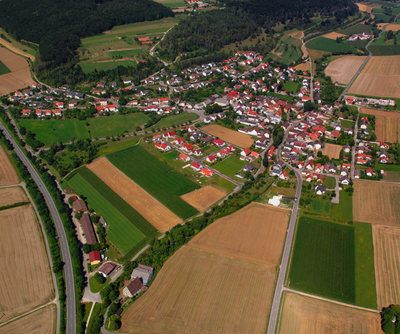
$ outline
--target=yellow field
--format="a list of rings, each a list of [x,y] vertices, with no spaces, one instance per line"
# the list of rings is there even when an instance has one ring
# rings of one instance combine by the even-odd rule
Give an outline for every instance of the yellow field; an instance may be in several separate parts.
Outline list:
[[[250,147],[254,142],[250,135],[245,134],[223,127],[219,125],[209,125],[202,128],[202,130],[229,143],[242,148]]]
[[[8,188],[0,188],[0,206],[5,206],[10,205],[15,203],[24,202],[28,201],[28,200],[24,191],[19,187],[10,187]]]
[[[207,186],[181,196],[182,199],[195,208],[200,212],[204,211],[212,205],[227,195],[227,192],[225,192],[210,186]]]
[[[356,3],[356,4],[359,8],[360,11],[365,11],[369,13],[371,13],[372,9],[372,7],[371,6],[359,3]]]
[[[17,175],[6,153],[3,149],[4,148],[0,147],[0,186],[16,184],[20,182]]]
[[[328,33],[324,35],[321,36],[323,37],[335,40],[338,38],[336,37],[342,37],[346,36],[346,35],[335,32],[332,32]]]
[[[330,76],[333,82],[338,82],[342,84],[348,84],[367,57],[363,56],[345,56],[334,60],[328,64],[325,70],[325,75]]]
[[[376,120],[375,127],[375,131],[378,141],[383,141],[391,143],[399,142],[400,136],[399,126],[400,120],[400,113],[392,112],[386,112],[381,110],[377,110],[365,108],[361,108],[360,111],[361,113],[374,115]]]

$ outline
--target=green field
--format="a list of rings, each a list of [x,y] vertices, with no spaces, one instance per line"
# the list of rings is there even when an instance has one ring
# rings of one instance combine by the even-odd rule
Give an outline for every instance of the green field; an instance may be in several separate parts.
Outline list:
[[[385,56],[396,55],[400,55],[400,45],[370,45],[368,48],[370,52],[371,52],[373,56]]]
[[[240,172],[240,171],[248,162],[240,160],[240,158],[234,155],[233,155],[213,165],[213,167],[223,174],[224,174],[232,178],[234,178],[236,174]]]
[[[328,216],[330,211],[331,203],[329,200],[315,199],[312,200],[311,209],[312,211],[320,214]]]
[[[0,61],[0,75],[4,74],[9,73],[11,72],[5,64]]]
[[[354,121],[346,120],[341,120],[340,123],[341,121],[341,126],[345,128],[349,128],[354,129],[355,123]]]
[[[289,277],[290,283],[290,288],[296,289],[329,298],[349,303],[355,303],[355,281],[354,228],[351,226],[341,225],[309,217],[303,216],[299,221],[295,241],[292,260]]]
[[[175,8],[179,7],[188,6],[183,0],[179,1],[180,0],[154,0],[157,2],[162,4],[167,7],[171,8]]]
[[[294,94],[298,92],[301,85],[300,83],[288,81],[288,82],[285,83],[283,89],[288,92]]]
[[[359,23],[359,24],[354,25],[345,29],[340,29],[336,32],[347,35],[360,34],[364,32],[368,32],[371,33],[372,31],[371,26]]]
[[[87,73],[91,72],[95,70],[101,71],[101,70],[105,71],[116,68],[119,66],[123,66],[127,67],[130,66],[134,67],[135,66],[137,62],[133,60],[116,60],[114,61],[110,61],[94,62],[96,63],[90,62],[81,62],[79,63],[83,70]]]
[[[327,189],[331,189],[335,188],[336,184],[336,179],[333,177],[326,176],[326,177],[323,184],[327,186],[329,188]]]
[[[99,292],[110,282],[110,278],[108,276],[106,279],[105,283],[101,285],[99,285],[93,275],[89,280],[89,283],[91,292],[95,293]]]
[[[356,52],[357,51],[354,47],[340,43],[338,43],[334,40],[328,38],[322,37],[318,37],[314,39],[307,43],[307,48],[317,50],[331,52],[343,52],[352,51]]]
[[[182,112],[180,114],[168,116],[162,119],[153,126],[157,129],[166,128],[168,128],[175,125],[179,125],[187,122],[196,120],[200,117],[198,115],[194,113]]]
[[[335,204],[328,200],[316,199],[312,199],[311,207],[311,211],[320,215],[331,219],[336,220],[343,222],[350,222],[353,220],[352,207],[352,197],[346,192],[342,190],[339,194],[340,198],[339,204]],[[330,189],[334,188],[327,185]]]
[[[0,29],[0,34],[2,34],[9,40],[11,40],[11,44],[15,47],[23,51],[36,57],[37,53],[37,52],[33,47],[25,45],[17,41],[3,29],[1,27]],[[35,45],[30,43],[29,43],[31,45]]]
[[[131,57],[142,54],[146,54],[145,53],[142,49],[133,49],[129,50],[111,51],[109,51],[109,54],[113,57]]]
[[[373,309],[377,308],[376,286],[374,264],[373,240],[371,224],[363,223],[354,223],[355,243],[355,272],[356,286],[355,290],[356,294],[356,304],[360,306]]]
[[[84,166],[68,182],[71,187],[79,194],[85,196],[90,207],[103,216],[107,222],[109,227],[107,232],[110,240],[124,255],[146,237],[156,233],[156,229],[143,218],[140,214],[124,201],[93,173]]]
[[[175,17],[165,18],[159,20],[142,22],[135,23],[118,26],[114,27],[111,31],[115,36],[122,37],[134,36],[141,35],[159,33],[161,34],[166,31],[173,26],[177,24],[181,20],[177,14]]]
[[[200,188],[199,186],[184,176],[156,158],[149,153],[142,147],[138,145],[111,154],[107,156],[108,160],[150,194],[158,200],[179,217],[186,219],[195,214],[199,212],[180,198],[180,196]]]

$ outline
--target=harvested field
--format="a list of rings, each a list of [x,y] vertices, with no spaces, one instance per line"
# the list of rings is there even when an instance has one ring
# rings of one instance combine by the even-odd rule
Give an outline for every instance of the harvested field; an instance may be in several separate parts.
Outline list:
[[[21,55],[22,56],[29,58],[33,61],[35,60],[35,57],[32,55],[26,52],[25,52],[14,46],[12,44],[5,40],[1,38],[0,40],[0,44],[4,46],[8,49],[16,53]],[[5,49],[3,48],[2,48],[0,49]]]
[[[25,193],[22,189],[21,187],[12,187],[8,188],[0,188],[0,207],[10,205],[15,203],[24,202],[28,201]]]
[[[400,56],[379,56],[377,57],[372,57],[368,62],[350,89],[349,94],[356,94],[380,97],[389,97],[400,98]]]
[[[334,334],[351,333],[364,333],[377,334],[382,333],[380,325],[380,317],[379,313],[369,312],[328,302],[288,292],[284,292],[282,314],[279,323],[278,333],[287,334],[293,334],[326,333]]]
[[[15,184],[19,183],[19,180],[17,175],[6,153],[3,149],[4,148],[0,147],[0,186]]]
[[[56,305],[50,305],[19,319],[12,322],[0,328],[0,334],[16,334],[21,333],[38,334],[48,333],[50,334],[55,332],[56,316]]]
[[[219,125],[209,125],[202,128],[202,130],[229,143],[242,148],[250,147],[254,142],[250,135],[248,135],[223,127]]]
[[[357,71],[365,60],[367,56],[346,56],[337,59],[329,63],[326,69],[325,68],[325,73],[327,76],[331,76],[333,82],[337,81],[342,84],[348,84],[352,78],[353,78]]]
[[[369,114],[375,116],[375,131],[378,141],[383,141],[393,143],[398,142],[400,136],[399,129],[400,117],[400,113],[394,112],[388,112],[384,111],[365,108],[361,108],[360,112],[364,114]]]
[[[227,195],[227,192],[225,192],[210,186],[207,186],[200,189],[181,196],[182,199],[192,206],[196,208],[199,212],[203,212],[209,207]]]
[[[290,36],[297,39],[300,39],[304,37],[304,32],[302,31],[296,30],[288,34]]]
[[[0,59],[12,72],[20,70],[25,68],[29,66],[28,65],[27,61],[23,58],[15,55],[15,54],[8,50],[4,48],[0,48]]]
[[[400,227],[374,225],[372,227],[373,235],[375,270],[377,294],[377,302],[378,310],[391,304],[400,304]]]
[[[335,32],[332,32],[328,33],[324,35],[321,36],[323,37],[335,40],[338,38],[336,37],[342,37],[346,36],[346,35]]]
[[[372,11],[372,7],[371,6],[359,3],[356,3],[356,4],[359,8],[360,11],[365,11],[369,13],[373,12]]]
[[[396,32],[400,30],[400,24],[388,24],[386,27],[385,31],[387,31],[391,30],[395,32],[396,30]],[[380,29],[384,28],[382,27],[388,23],[380,23],[382,24],[378,24],[378,28]]]
[[[276,277],[276,270],[266,265],[242,260],[210,252],[185,245],[169,259],[158,274],[148,291],[123,314],[121,332],[136,333],[161,334],[172,333],[176,334],[185,333],[197,334],[212,333],[244,333],[261,334],[265,333],[273,296]]]
[[[343,147],[342,146],[328,143],[327,142],[322,150],[321,148],[322,153],[329,156],[329,158],[334,159],[338,159],[341,151]]]
[[[164,232],[169,230],[174,226],[182,222],[182,220],[128,177],[107,160],[104,156],[98,160],[88,165],[87,167],[118,195],[133,208],[160,232]]]
[[[353,207],[353,213],[354,221],[365,222],[375,224],[400,226],[400,208],[399,204],[400,198],[400,184],[384,183],[369,181],[355,181],[354,184]]]
[[[1,301],[0,308],[0,314],[4,314],[0,321],[3,322],[47,302],[52,298],[53,286],[48,260],[42,236],[33,211],[30,205],[23,206],[6,210],[0,212],[0,227],[1,233],[0,252],[2,255],[2,261],[0,261],[0,270],[2,273],[1,284],[2,288],[0,297]]]
[[[302,63],[294,67],[296,70],[305,71],[309,71],[310,69],[310,64],[308,60],[306,63]],[[306,56],[306,54],[303,50],[303,54],[305,54]]]
[[[276,208],[254,202],[237,212],[227,217],[222,218],[213,224],[193,239],[189,244],[190,246],[241,258],[246,260],[259,262],[273,266],[278,265],[280,260],[286,235],[286,231],[289,219],[290,210]]]

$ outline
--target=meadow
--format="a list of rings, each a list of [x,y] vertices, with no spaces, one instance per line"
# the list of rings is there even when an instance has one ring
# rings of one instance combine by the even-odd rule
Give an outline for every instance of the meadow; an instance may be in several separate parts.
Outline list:
[[[354,47],[340,43],[338,43],[334,40],[328,38],[322,37],[318,37],[314,39],[307,43],[307,48],[321,51],[332,52],[344,52],[351,51],[355,52],[357,51]]]
[[[172,8],[174,8],[186,6],[188,5],[182,0],[156,0],[156,2],[158,2],[162,4],[167,7]]]
[[[165,18],[158,20],[152,21],[140,22],[118,26],[114,27],[111,31],[112,34],[118,37],[123,37],[143,35],[148,34],[161,33],[161,34],[165,32],[180,21],[179,15],[174,16],[176,17]]]
[[[113,57],[131,57],[136,55],[145,54],[145,52],[141,49],[133,49],[129,50],[111,51],[109,51],[109,54]]]
[[[363,23],[359,23],[357,24],[347,28],[338,30],[337,32],[342,34],[347,35],[360,34],[364,32],[368,32],[371,33],[372,31],[371,26],[362,24]]]
[[[163,118],[153,126],[157,129],[165,128],[168,128],[175,125],[179,125],[191,121],[197,120],[199,117],[198,115],[194,113],[182,112],[180,114],[168,116],[168,117]]]
[[[347,193],[342,190],[339,194],[340,198],[339,204],[335,204],[328,200],[317,199],[313,199],[311,205],[311,211],[318,214],[322,216],[330,217],[330,219],[337,220],[343,222],[353,221],[353,212],[352,197]],[[326,184],[328,188],[333,189],[331,181],[330,184]]]
[[[180,218],[186,219],[199,212],[180,198],[180,196],[200,188],[199,186],[184,176],[156,158],[149,153],[142,147],[138,145],[111,154],[107,156],[108,160],[129,177],[152,196],[163,204]]]
[[[241,168],[242,170],[248,162],[240,160],[238,156],[232,155],[232,156],[227,158],[222,161],[215,164],[212,167],[216,169],[223,174],[224,174],[232,178],[234,178],[236,174],[240,173]]]
[[[9,68],[8,70],[8,68],[4,63],[0,61],[0,75],[4,74],[9,73],[11,72]]]
[[[301,87],[301,84],[299,83],[289,81],[285,83],[283,88],[284,90],[289,92],[293,94],[297,93],[298,92],[300,87]]]
[[[90,62],[81,62],[80,65],[86,73],[87,73],[91,72],[95,70],[100,71],[102,70],[105,71],[116,68],[119,66],[123,66],[126,67],[130,66],[134,67],[135,66],[137,62],[134,60],[116,60],[112,61]]]
[[[354,228],[350,226],[341,225],[314,218],[304,216],[299,219],[295,241],[291,266],[289,277],[291,288],[333,299],[349,303],[355,303],[355,280],[354,237]]]

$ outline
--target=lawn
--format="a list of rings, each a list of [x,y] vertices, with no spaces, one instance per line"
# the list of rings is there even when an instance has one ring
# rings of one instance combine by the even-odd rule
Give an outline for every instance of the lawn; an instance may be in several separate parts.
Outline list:
[[[336,179],[333,177],[326,176],[326,177],[323,184],[327,186],[328,189],[334,189],[336,185]]]
[[[158,200],[174,213],[182,219],[186,219],[199,212],[180,198],[181,194],[182,195],[200,188],[199,186],[178,172],[149,153],[142,147],[138,145],[111,154],[107,156],[108,160],[129,177],[141,187]]]
[[[343,52],[352,51],[356,52],[357,51],[354,47],[336,42],[337,41],[327,38],[323,37],[319,37],[315,39],[314,39],[307,43],[307,48],[311,49],[316,50],[331,52]]]
[[[94,276],[93,276],[89,279],[89,283],[91,292],[95,293],[99,292],[110,282],[110,278],[106,278],[106,280],[104,284],[100,285],[97,282]]]
[[[174,8],[186,6],[188,5],[182,0],[181,1],[177,0],[155,0],[155,1],[160,3],[167,7],[172,8]]]
[[[344,128],[349,128],[354,129],[355,123],[354,121],[346,120],[341,120],[341,126]]]
[[[164,155],[164,159],[165,158],[168,160],[174,160],[181,154],[178,151],[174,150],[173,151],[168,153]]]
[[[368,308],[377,309],[376,283],[375,278],[374,262],[373,239],[371,225],[366,223],[354,223],[355,243],[355,268],[356,290],[355,288],[356,296],[356,305]]]
[[[327,200],[318,199],[314,199],[312,200],[311,209],[312,211],[320,214],[328,216],[330,211],[331,202]]]
[[[357,24],[342,30],[342,29],[336,31],[339,33],[347,35],[360,34],[364,32],[368,32],[371,33],[372,31],[371,26],[358,23],[360,24]]]
[[[168,116],[164,118],[163,118],[157,123],[153,126],[157,129],[166,128],[172,127],[170,126],[178,125],[191,121],[197,120],[199,117],[198,115],[194,113],[182,112],[180,114]]]
[[[4,74],[9,73],[11,72],[5,64],[0,61],[0,75]]]
[[[64,143],[70,142],[72,136],[76,139],[86,139],[90,137],[85,125],[85,121],[71,120],[39,120],[21,119],[19,122],[20,126],[22,126],[29,130],[36,135],[36,139],[40,140],[42,142],[47,146],[53,143],[59,143],[60,141]]]
[[[375,165],[375,169],[389,171],[400,172],[400,165],[382,164],[377,162]]]
[[[300,83],[298,83],[289,81],[285,83],[283,88],[284,90],[294,94],[295,93],[297,93],[299,91]]]
[[[142,49],[133,49],[131,50],[127,50],[113,51],[109,51],[109,54],[113,57],[131,57],[142,54],[146,54],[145,53]]]
[[[309,217],[304,216],[300,218],[297,229],[290,272],[289,276],[290,282],[290,288],[296,289],[329,298],[349,303],[355,303],[355,268],[354,241],[354,227],[337,224]]]
[[[351,193],[346,192],[344,190],[340,191],[340,203],[338,204],[331,204],[331,208],[329,214],[331,218],[337,219],[343,221],[353,221],[353,203]]]
[[[228,176],[232,178],[236,177],[235,176],[248,162],[240,160],[241,159],[237,156],[233,155],[220,162],[216,163],[212,167],[216,169],[222,173],[223,174]]]
[[[90,62],[80,62],[80,64],[84,71],[87,73],[91,72],[95,70],[101,71],[102,70],[106,71],[112,69],[119,67],[117,66],[122,66],[126,67],[130,66],[133,67],[136,65],[136,61],[132,60],[122,60],[120,61],[116,60],[114,61],[110,61],[94,62],[96,63]]]
[[[93,303],[92,302],[89,302],[84,304],[85,306],[85,315],[83,319],[84,322],[87,322],[88,321],[88,317],[90,313],[91,308]]]

